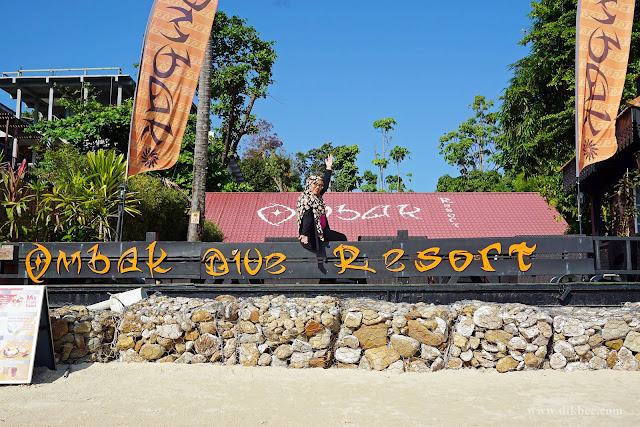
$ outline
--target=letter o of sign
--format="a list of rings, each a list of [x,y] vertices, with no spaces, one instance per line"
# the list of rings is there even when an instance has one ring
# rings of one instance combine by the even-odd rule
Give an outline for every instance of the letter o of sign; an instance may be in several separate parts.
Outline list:
[[[452,267],[456,272],[461,272],[467,268],[473,259],[473,254],[467,251],[463,250],[454,250],[449,253],[449,260]],[[459,268],[457,265],[457,260],[463,259],[462,257],[466,258],[464,262]]]
[[[34,244],[36,248],[29,252],[26,258],[25,265],[28,276],[35,283],[41,283],[44,281],[39,279],[45,274],[51,262],[52,257],[49,251],[42,245],[35,243]],[[32,261],[33,254],[37,254],[36,261]],[[44,258],[40,258],[42,253]]]
[[[229,267],[225,257],[217,248],[212,248],[207,250],[202,259],[205,263],[206,269],[207,274],[214,276],[221,276],[226,275],[229,271]],[[216,268],[213,263],[217,260],[221,261],[222,265],[217,267],[219,271],[216,272]]]

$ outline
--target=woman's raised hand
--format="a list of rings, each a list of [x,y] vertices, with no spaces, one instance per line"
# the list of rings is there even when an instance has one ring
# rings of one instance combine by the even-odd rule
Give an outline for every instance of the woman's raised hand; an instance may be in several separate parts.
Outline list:
[[[326,168],[327,170],[331,170],[332,169],[333,159],[333,155],[330,153],[325,161]]]

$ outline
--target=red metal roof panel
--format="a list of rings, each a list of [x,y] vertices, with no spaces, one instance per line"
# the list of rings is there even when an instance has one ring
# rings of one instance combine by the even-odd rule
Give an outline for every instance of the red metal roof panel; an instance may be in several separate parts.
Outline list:
[[[554,208],[548,206],[539,193],[343,193],[329,192],[324,195],[329,223],[332,229],[346,234],[349,240],[357,240],[358,236],[395,236],[398,230],[408,230],[410,236],[424,236],[436,238],[507,237],[519,235],[562,235],[568,226]],[[206,195],[205,217],[219,224],[224,234],[226,242],[239,242],[264,241],[264,237],[296,237],[297,233],[295,206],[300,193],[212,193]]]

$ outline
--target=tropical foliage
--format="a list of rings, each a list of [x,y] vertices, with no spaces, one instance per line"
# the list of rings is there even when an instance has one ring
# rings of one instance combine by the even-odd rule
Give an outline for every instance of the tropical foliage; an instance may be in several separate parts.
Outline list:
[[[560,169],[574,154],[575,23],[577,0],[540,0],[531,3],[532,10],[529,16],[533,22],[520,44],[529,48],[530,54],[510,66],[514,74],[505,92],[499,115],[503,133],[501,144],[504,158],[501,162],[506,172],[515,175],[523,174],[527,180],[533,179],[542,195],[554,205],[571,226],[571,232],[577,232],[577,201],[575,192],[566,193],[562,186],[562,173]],[[637,95],[633,79],[640,73],[640,1],[636,0],[636,5],[626,82],[621,101],[623,105]],[[582,219],[588,219],[587,206],[583,207]]]
[[[529,48],[529,54],[510,66],[513,75],[501,99],[502,103],[496,113],[491,110],[493,102],[477,96],[472,107],[476,114],[460,125],[459,129],[442,137],[440,141],[441,153],[447,162],[457,167],[461,177],[444,176],[439,179],[437,191],[538,191],[557,209],[570,225],[569,232],[578,232],[577,198],[574,190],[566,193],[563,187],[561,167],[573,157],[575,149],[574,115],[575,65],[575,29],[577,0],[540,0],[531,2],[531,25],[519,43]],[[635,15],[626,81],[620,108],[637,95],[634,80],[640,71],[640,1],[636,0]],[[589,227],[588,203],[584,203],[582,216],[585,227]],[[488,171],[481,161],[484,155],[494,167]],[[603,206],[603,214],[607,217],[608,206]]]
[[[25,183],[25,176],[27,163],[25,158],[15,172],[11,167],[9,163],[5,163],[0,166],[0,204],[1,208],[0,215],[0,219],[2,223],[0,230],[4,239],[9,240],[18,240],[25,237],[29,234],[29,226],[24,217],[29,211],[29,202],[33,199],[33,195],[28,194],[28,187]]]
[[[376,174],[369,170],[365,170],[362,177],[362,184],[359,189],[364,192],[377,192],[377,180],[378,178]]]
[[[69,146],[62,150],[51,150],[45,153],[42,168],[38,168],[29,177],[25,161],[14,171],[6,164],[0,171],[0,214],[3,225],[0,229],[0,236],[3,240],[22,241],[80,241],[109,240],[113,238],[114,222],[117,214],[120,191],[119,187],[123,182],[126,164],[123,156],[111,151],[100,150],[81,155],[76,147]],[[126,198],[125,211],[131,215],[140,213],[136,207],[137,199],[131,192]]]
[[[126,163],[123,155],[110,151],[99,150],[95,153],[91,152],[86,153],[88,173],[77,170],[69,170],[66,179],[60,183],[53,183],[50,193],[44,194],[44,204],[49,205],[54,217],[54,231],[61,236],[62,241],[73,241],[112,240],[114,236],[114,220],[117,216],[120,197],[120,186],[124,180]],[[136,207],[137,201],[133,193],[127,193],[125,201],[125,212],[130,215],[141,213]]]
[[[608,229],[608,233],[612,235],[623,236],[629,236],[636,231],[634,222],[638,214],[638,208],[636,204],[636,190],[640,185],[640,170],[635,169],[631,171],[627,169],[625,173],[619,181],[614,187],[613,194],[607,195],[605,199],[615,202],[611,205],[605,205],[605,220],[608,216],[609,221],[605,221],[605,225]]]
[[[29,129],[33,132],[38,132],[43,135],[42,140],[51,143],[61,140],[73,145],[82,153],[104,149],[115,149],[119,153],[127,153],[132,103],[131,99],[123,101],[121,105],[111,105],[105,106],[99,103],[92,94],[91,88],[87,85],[89,96],[86,100],[81,98],[80,91],[72,92],[67,92],[60,98],[60,104],[68,110],[71,114],[67,117],[49,121],[39,121]]]
[[[505,177],[495,170],[484,172],[477,170],[472,170],[465,178],[464,176],[452,177],[448,174],[441,177],[438,180],[436,191],[439,192],[507,192],[514,191],[514,186],[511,179]]]
[[[390,151],[389,155],[391,159],[396,165],[396,172],[397,172],[395,176],[391,175],[387,176],[387,180],[388,186],[389,191],[404,192],[406,188],[405,184],[400,172],[400,163],[410,156],[411,152],[407,149],[403,147],[397,146]],[[413,174],[409,173],[404,176],[410,181],[412,175]]]

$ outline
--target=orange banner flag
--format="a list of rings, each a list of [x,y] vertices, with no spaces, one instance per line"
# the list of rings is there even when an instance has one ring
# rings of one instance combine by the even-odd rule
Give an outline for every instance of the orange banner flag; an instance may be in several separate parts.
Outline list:
[[[219,0],[156,0],[153,6],[146,33],[132,117],[129,147],[128,177],[146,171],[167,169],[174,165],[179,155],[182,139],[194,97],[217,6]]]
[[[576,22],[576,155],[577,160],[576,177],[585,166],[610,158],[616,152],[618,147],[615,134],[615,124],[625,81],[631,37],[635,0],[579,0]]]

